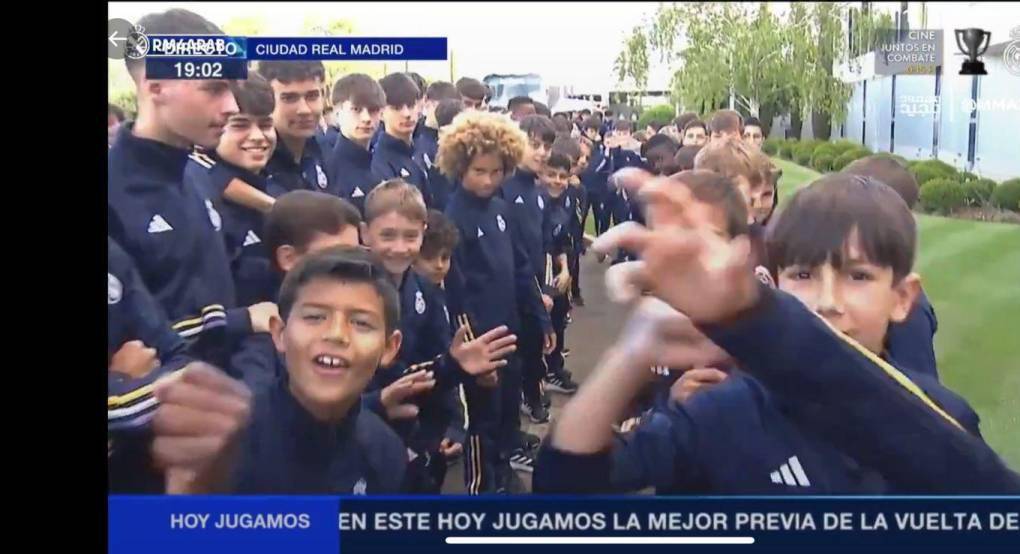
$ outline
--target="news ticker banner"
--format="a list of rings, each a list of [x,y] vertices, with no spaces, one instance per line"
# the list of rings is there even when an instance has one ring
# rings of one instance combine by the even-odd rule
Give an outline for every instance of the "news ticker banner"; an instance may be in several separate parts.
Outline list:
[[[746,550],[783,548],[813,550],[828,546],[854,551],[913,548],[973,551],[986,548],[1020,552],[1020,497],[703,497],[411,496],[405,497],[109,496],[108,553],[162,553],[287,552],[318,553],[478,551],[482,549],[544,551],[582,551],[594,545],[613,545],[626,550],[682,545]]]
[[[124,54],[130,58],[145,60],[147,74],[150,78],[169,79],[242,79],[247,77],[248,62],[266,60],[377,61],[446,60],[448,50],[447,37],[251,37],[200,35],[146,35],[134,32]]]

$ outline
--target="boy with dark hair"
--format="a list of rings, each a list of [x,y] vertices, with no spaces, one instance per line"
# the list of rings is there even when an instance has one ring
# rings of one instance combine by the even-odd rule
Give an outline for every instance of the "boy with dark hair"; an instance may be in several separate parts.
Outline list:
[[[319,142],[321,151],[327,154],[332,151],[335,146],[339,133],[339,129],[335,122],[335,115],[333,106],[328,105],[323,108],[323,114],[318,128],[316,132],[316,138]]]
[[[486,85],[476,79],[468,77],[463,77],[456,82],[455,86],[460,95],[466,110],[479,110],[484,111],[486,108],[486,98],[488,94],[488,89]]]
[[[545,104],[537,101],[533,103],[535,110],[536,115],[540,115],[552,119],[552,114],[550,108]]]
[[[325,70],[320,61],[259,61],[258,73],[268,81],[274,92],[275,100],[273,119],[278,139],[278,144],[267,166],[267,173],[272,177],[269,186],[270,194],[275,197],[289,191],[302,189],[323,191],[338,195],[338,190],[329,182],[325,169],[325,153],[316,135],[324,106],[322,92]]]
[[[363,214],[365,198],[381,180],[372,170],[372,154],[369,147],[371,139],[378,129],[385,100],[385,94],[380,84],[366,74],[352,73],[340,78],[333,87],[332,101],[336,108],[340,131],[336,145],[327,159],[327,177],[337,187],[340,197],[347,199]]]
[[[280,290],[280,318],[272,320],[272,337],[277,351],[285,357],[286,375],[256,397],[251,421],[234,476],[234,492],[248,494],[366,494],[396,493],[403,490],[407,453],[399,438],[374,412],[362,408],[360,397],[379,367],[388,365],[397,355],[403,339],[399,328],[400,304],[397,291],[385,270],[366,252],[357,248],[329,249],[307,256],[288,273]]]
[[[527,252],[535,277],[535,286],[540,292],[547,311],[552,309],[553,288],[550,282],[551,260],[548,259],[543,238],[543,230],[547,224],[549,206],[542,192],[540,180],[545,170],[545,165],[556,137],[555,127],[550,119],[540,115],[533,115],[523,119],[519,124],[528,139],[524,155],[515,172],[503,183],[499,193],[508,206],[512,222],[520,232],[520,245]],[[543,334],[543,330],[535,326],[522,328],[519,355],[522,373],[523,406],[528,412],[533,422],[542,423],[548,421],[548,413],[541,401],[541,382],[547,372],[542,356],[550,350],[551,333]]]
[[[459,99],[447,99],[442,101],[437,105],[436,112],[436,122],[440,129],[441,129],[452,123],[456,116],[465,110],[463,102]],[[438,148],[437,155],[438,157]]]
[[[380,261],[399,291],[402,305],[406,308],[398,321],[403,340],[397,360],[378,371],[368,388],[371,393],[366,400],[377,412],[382,413],[384,389],[408,374],[425,370],[435,384],[431,393],[422,400],[417,415],[394,425],[414,455],[410,469],[410,489],[418,492],[439,493],[446,470],[446,461],[439,449],[450,422],[447,412],[448,395],[462,380],[482,377],[508,364],[503,358],[515,350],[516,337],[508,334],[507,326],[498,327],[476,338],[469,338],[469,326],[461,324],[452,332],[448,311],[437,288],[410,268],[419,255],[426,222],[427,212],[419,191],[411,185],[398,179],[383,182],[367,198],[362,235],[366,245]]]
[[[552,120],[556,133],[557,137],[570,137],[572,126],[569,119],[566,114],[558,113],[553,116]]]
[[[545,173],[546,189],[543,193],[548,207],[543,230],[544,249],[548,262],[545,283],[552,293],[553,305],[550,315],[553,327],[556,333],[555,350],[546,353],[544,359],[546,388],[551,391],[573,395],[577,390],[577,385],[565,370],[563,353],[567,315],[571,306],[569,295],[573,278],[570,269],[575,247],[572,230],[576,207],[575,202],[568,193],[568,183],[574,163],[562,150],[552,152],[546,164]]]
[[[517,96],[510,99],[507,106],[512,120],[516,122],[519,122],[526,117],[536,113],[534,101],[529,96]]]
[[[733,110],[718,110],[709,121],[708,125],[710,133],[710,139],[713,141],[731,138],[742,140],[743,130],[742,125],[742,119],[739,113]]]
[[[760,150],[763,142],[766,138],[766,131],[760,120],[752,115],[743,120],[743,131],[742,136],[743,140],[753,147]]]
[[[437,288],[436,292],[444,307],[446,318],[449,324],[450,313],[458,314],[463,312],[458,303],[459,299],[446,297],[446,278],[450,268],[452,254],[460,239],[456,225],[440,212],[432,209],[429,213],[420,253],[413,266],[415,272]],[[449,424],[439,445],[439,453],[449,461],[458,457],[462,452],[466,440],[465,427],[465,407],[462,402],[463,384],[444,395],[445,411],[449,420]]]
[[[656,175],[669,175],[678,171],[674,167],[673,161],[679,146],[669,135],[658,134],[651,137],[641,148],[641,154],[652,173]]]
[[[582,136],[592,142],[592,149],[587,167],[579,176],[587,194],[587,198],[595,221],[595,229],[596,237],[608,229],[611,215],[608,201],[610,192],[607,188],[607,181],[609,173],[609,161],[600,134],[601,120],[596,117],[588,117],[582,125]]]
[[[698,119],[694,119],[686,124],[683,130],[683,146],[704,146],[708,141],[708,129],[705,123]]]
[[[779,291],[765,286],[749,275],[746,241],[727,240],[712,231],[718,216],[663,179],[642,186],[642,196],[657,206],[649,212],[685,213],[679,224],[652,231],[634,227],[595,247],[626,245],[640,252],[643,264],[631,274],[632,281],[657,297],[646,301],[602,365],[565,409],[536,471],[535,488],[544,492],[626,490],[648,486],[706,493],[765,494],[980,492],[1020,491],[1020,481],[980,438],[976,415],[964,400],[933,381],[881,357],[888,323],[905,318],[918,288],[918,277],[911,273],[917,231],[905,203],[886,185],[864,178],[830,174],[797,193],[770,232],[770,257],[781,267]],[[648,377],[636,368],[657,364],[688,368],[716,349],[718,344],[741,365],[724,382],[652,414],[631,434],[613,437],[612,419]]]
[[[381,180],[401,179],[417,187],[421,192],[428,207],[432,202],[427,174],[422,157],[415,151],[412,136],[417,123],[415,110],[420,92],[415,84],[405,73],[393,73],[378,81],[386,95],[386,105],[383,109],[383,132],[372,154],[372,173]]]
[[[692,112],[685,112],[674,119],[674,125],[676,129],[681,135],[681,136],[687,124],[692,121],[698,119],[697,113]]]
[[[700,146],[683,146],[679,148],[674,156],[673,167],[674,173],[682,171],[686,171],[694,169],[695,161],[697,155],[703,147]]]
[[[445,100],[454,100],[460,103],[460,96],[453,84],[441,80],[430,84],[425,94],[423,123],[419,125],[415,142],[415,152],[422,160],[426,168],[434,208],[440,211],[444,209],[453,185],[438,170],[435,163],[437,155],[439,130],[441,126],[437,118],[436,110],[441,102]]]
[[[612,175],[624,168],[631,167],[646,167],[637,151],[641,144],[632,136],[633,124],[630,120],[619,120],[614,125],[614,129],[606,140],[609,162],[608,171],[611,177],[607,180],[609,196],[608,203],[614,226],[626,221],[641,221],[640,207],[630,199],[628,191],[622,187],[616,186],[616,182]],[[629,260],[632,254],[622,249],[612,263],[617,263]]]
[[[887,338],[887,346],[890,356],[905,366],[938,379],[937,365],[933,342],[938,326],[938,322],[935,311],[922,287],[906,321],[890,325]],[[894,158],[878,155],[874,155],[856,160],[844,168],[842,173],[873,178],[891,187],[902,198],[909,208],[913,208],[918,198],[919,190],[916,179],[910,171]]]
[[[587,171],[592,153],[593,145],[591,141],[584,137],[579,140],[563,137],[558,139],[553,143],[552,153],[561,153],[566,155],[571,159],[572,165],[568,182],[567,194],[569,198],[567,207],[571,213],[569,230],[573,247],[569,254],[569,270],[571,277],[571,292],[570,299],[571,305],[583,306],[584,302],[580,288],[580,274],[579,260],[585,251],[584,240],[584,230],[589,207],[588,194],[579,177]]]
[[[505,324],[517,335],[529,328],[539,328],[551,342],[555,337],[530,258],[522,242],[521,221],[511,216],[510,209],[498,193],[505,175],[521,165],[528,147],[528,136],[504,116],[465,111],[440,138],[439,167],[450,179],[461,184],[451,197],[445,214],[457,225],[462,239],[453,253],[449,296],[460,298],[472,332],[479,333]],[[465,381],[464,389],[468,410],[468,444],[465,458],[468,462],[465,475],[469,493],[507,491],[512,477],[511,455],[522,469],[527,470],[530,456],[525,456],[519,438],[521,390],[520,361],[514,355],[499,375],[499,387],[495,391],[472,381]],[[556,346],[550,342],[544,350],[550,352]],[[526,322],[521,321],[521,313],[527,316]]]
[[[228,80],[150,80],[146,75],[144,63],[128,58],[125,63],[138,88],[138,119],[122,126],[108,157],[108,234],[130,256],[150,293],[158,300],[174,330],[188,341],[196,356],[221,366],[239,339],[253,332],[268,332],[268,320],[276,311],[272,304],[261,304],[238,309],[228,256],[221,235],[222,219],[204,189],[184,185],[184,170],[194,145],[215,149],[230,116],[239,110]],[[213,25],[194,13],[182,10],[147,15],[138,23],[156,34],[223,34]]]
[[[258,73],[252,73],[247,80],[237,82],[234,86],[234,94],[240,111],[228,118],[227,125],[214,152],[192,152],[185,170],[185,182],[188,186],[199,187],[212,199],[214,208],[220,214],[223,236],[239,305],[248,305],[275,300],[275,287],[272,283],[269,256],[262,242],[264,214],[258,210],[234,201],[228,191],[234,192],[239,188],[252,189],[258,194],[267,194],[267,175],[264,170],[276,147],[277,137],[273,124],[274,94],[269,84]]]

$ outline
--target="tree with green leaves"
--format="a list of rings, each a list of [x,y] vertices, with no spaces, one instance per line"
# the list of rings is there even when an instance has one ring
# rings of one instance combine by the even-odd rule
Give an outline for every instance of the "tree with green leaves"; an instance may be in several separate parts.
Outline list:
[[[639,105],[647,84],[649,71],[648,40],[642,27],[638,26],[633,29],[631,34],[624,42],[624,47],[620,52],[614,63],[614,69],[620,83],[629,78],[633,81],[639,93],[638,101]]]

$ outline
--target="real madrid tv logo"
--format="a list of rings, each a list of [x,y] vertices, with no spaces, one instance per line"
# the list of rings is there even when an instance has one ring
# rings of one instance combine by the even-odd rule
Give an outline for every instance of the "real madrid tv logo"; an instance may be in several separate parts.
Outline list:
[[[137,60],[145,57],[149,50],[149,39],[144,33],[144,26],[136,25],[131,33],[128,34],[127,38],[125,54],[128,58]]]
[[[1003,54],[1003,61],[1008,71],[1013,74],[1020,76],[1020,26],[1012,28],[1010,35],[1013,40],[1005,47]]]

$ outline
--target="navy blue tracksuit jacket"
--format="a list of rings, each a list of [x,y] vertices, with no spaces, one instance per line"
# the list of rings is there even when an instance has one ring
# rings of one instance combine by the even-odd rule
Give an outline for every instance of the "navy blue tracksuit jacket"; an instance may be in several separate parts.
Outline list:
[[[262,192],[267,192],[267,180],[265,175],[258,175],[221,159],[213,154],[192,153],[185,170],[185,182],[190,186],[202,188],[211,199],[222,220],[223,237],[229,260],[239,305],[247,306],[261,302],[276,300],[275,280],[270,260],[270,254],[262,241],[265,216],[260,211],[237,204],[223,198],[223,175],[229,180],[236,178]]]
[[[427,207],[432,207],[433,203],[426,170],[420,158],[416,158],[414,146],[383,132],[373,151],[371,168],[373,173],[382,180],[399,178],[417,187],[421,192]]]
[[[418,125],[414,140],[415,159],[420,160],[426,168],[429,188],[433,203],[431,207],[440,211],[444,211],[453,187],[452,181],[440,172],[437,164],[439,131],[423,124]]]
[[[535,473],[536,491],[604,491],[610,474],[618,484],[647,484],[694,492],[765,493],[960,493],[1020,491],[1020,480],[979,437],[977,416],[964,401],[928,377],[900,370],[837,333],[791,295],[760,285],[762,300],[749,314],[733,324],[701,327],[703,332],[737,359],[748,375],[733,374],[726,382],[692,396],[684,405],[653,412],[640,431],[617,441],[616,454],[606,452],[589,456],[576,456],[546,448]]]
[[[329,181],[326,171],[326,155],[322,148],[322,143],[315,137],[309,137],[305,143],[300,161],[295,161],[293,154],[282,140],[278,140],[274,151],[266,167],[265,171],[269,178],[266,191],[273,197],[277,197],[294,190],[310,190],[339,195],[338,187]]]
[[[246,308],[236,308],[236,296],[222,229],[222,217],[204,190],[184,184],[184,171],[190,152],[130,134],[134,124],[121,127],[120,136],[108,155],[108,233],[134,261],[144,284],[158,301],[176,332],[189,341],[197,356],[223,366],[225,353],[233,342],[251,332],[251,322]]]
[[[396,434],[371,411],[363,409],[358,401],[340,423],[325,423],[314,418],[290,393],[285,375],[274,385],[255,396],[251,422],[242,443],[238,465],[235,470],[233,492],[240,494],[337,494],[341,495],[392,494],[402,492],[408,457],[405,447]]]
[[[542,292],[551,296],[553,292],[548,276],[552,269],[547,254],[546,243],[543,234],[547,227],[549,207],[548,198],[540,184],[537,175],[523,168],[517,168],[513,174],[503,183],[500,194],[510,210],[511,216],[520,227],[521,241]]]
[[[335,146],[327,158],[327,175],[329,182],[337,188],[340,197],[350,201],[364,216],[364,206],[367,195],[383,180],[372,172],[372,152],[350,140],[341,134],[337,139]]]

